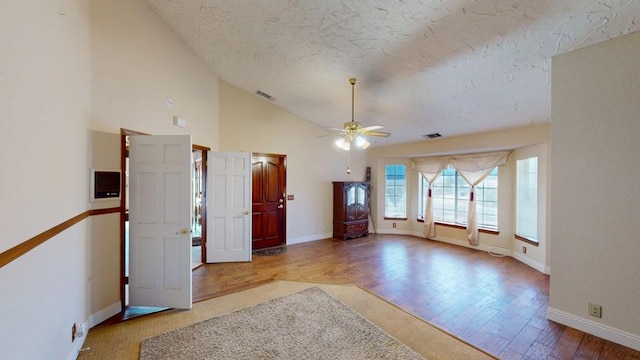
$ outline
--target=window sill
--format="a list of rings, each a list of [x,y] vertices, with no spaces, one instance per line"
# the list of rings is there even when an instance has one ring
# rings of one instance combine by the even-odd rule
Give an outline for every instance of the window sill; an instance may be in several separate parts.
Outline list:
[[[409,218],[405,217],[384,217],[384,220],[400,220],[405,221]]]
[[[453,228],[462,229],[466,229],[466,226],[457,224],[455,224],[440,222],[436,221],[436,225]],[[483,233],[495,235],[499,235],[501,233],[499,232],[500,231],[487,229],[480,228],[477,230],[481,233]],[[420,222],[424,222],[424,219],[418,218],[417,221]]]
[[[535,240],[520,235],[514,234],[515,239],[519,240],[534,246],[539,246],[539,242]]]

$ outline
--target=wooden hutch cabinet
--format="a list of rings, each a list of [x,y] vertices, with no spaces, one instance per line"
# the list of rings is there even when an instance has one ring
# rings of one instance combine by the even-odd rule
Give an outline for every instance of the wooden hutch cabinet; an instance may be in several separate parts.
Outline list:
[[[333,194],[334,198],[333,209],[333,238],[345,240],[351,238],[355,238],[369,235],[368,234],[369,202],[369,195],[370,187],[369,182],[333,182]]]

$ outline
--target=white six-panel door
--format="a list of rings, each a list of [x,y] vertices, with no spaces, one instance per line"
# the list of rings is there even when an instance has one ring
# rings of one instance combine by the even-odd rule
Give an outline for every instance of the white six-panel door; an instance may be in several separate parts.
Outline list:
[[[206,254],[207,263],[222,262],[232,262],[251,261],[252,256],[251,249],[251,183],[252,179],[251,166],[251,154],[242,152],[210,152],[208,157],[207,212],[207,230],[208,234]]]
[[[191,155],[192,147],[190,134],[176,136],[132,136],[130,146],[130,215],[130,268],[129,285],[131,306],[147,306],[189,309],[192,305],[191,238],[190,232],[191,216]]]

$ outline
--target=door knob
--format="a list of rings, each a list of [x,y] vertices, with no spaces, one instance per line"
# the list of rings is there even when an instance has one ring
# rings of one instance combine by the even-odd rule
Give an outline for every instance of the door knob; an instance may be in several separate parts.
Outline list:
[[[281,203],[280,206],[279,204],[277,208],[283,208],[284,207]]]
[[[180,234],[184,235],[189,233],[190,231],[189,229],[185,228],[183,228],[183,229],[177,232],[176,233],[176,234]]]
[[[248,215],[249,213],[250,212],[246,210],[241,213],[244,215]]]

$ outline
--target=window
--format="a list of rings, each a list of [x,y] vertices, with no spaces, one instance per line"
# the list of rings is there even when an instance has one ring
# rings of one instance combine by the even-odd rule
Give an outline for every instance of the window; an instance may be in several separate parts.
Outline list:
[[[528,159],[517,160],[516,181],[516,234],[529,240],[537,242],[537,230],[538,226],[537,215],[538,209],[537,205],[538,193],[537,189],[538,183],[538,166],[537,157],[526,158]]]
[[[384,214],[385,218],[406,218],[406,180],[405,165],[399,164],[389,164],[385,166],[385,210]]]
[[[453,167],[448,166],[433,184],[432,189],[433,217],[438,222],[467,226],[467,215],[470,186]],[[498,167],[495,167],[491,172],[475,189],[475,198],[477,209],[478,226],[483,229],[498,230]],[[424,218],[424,208],[427,196],[428,184],[420,174],[420,192],[419,217]]]

